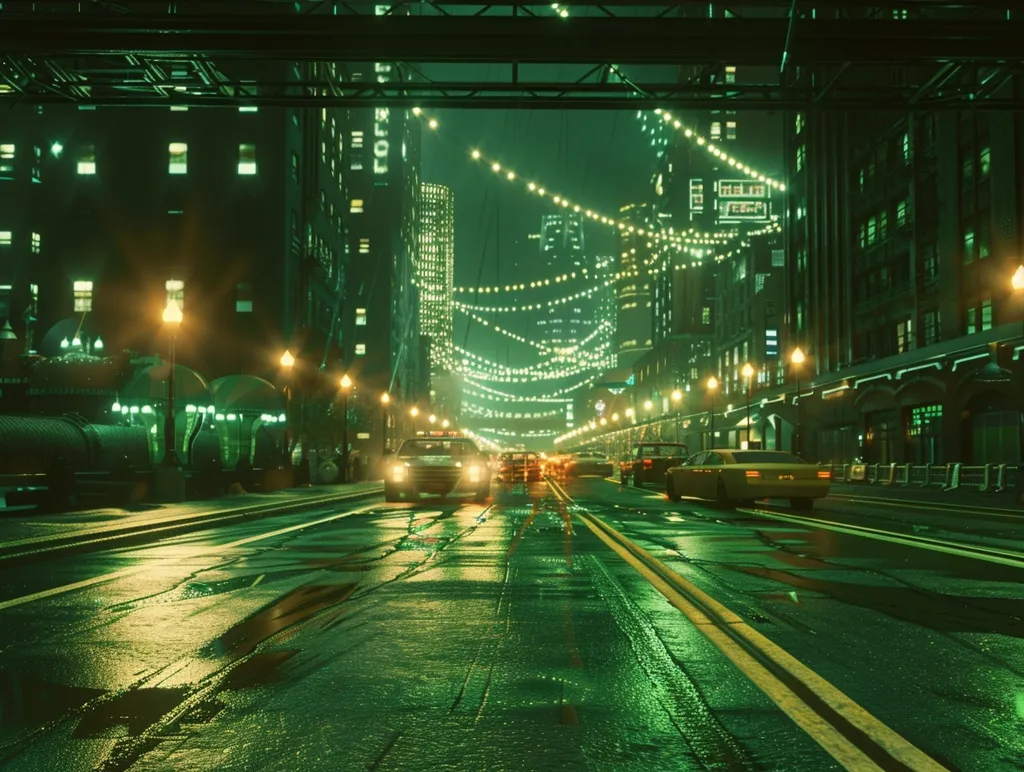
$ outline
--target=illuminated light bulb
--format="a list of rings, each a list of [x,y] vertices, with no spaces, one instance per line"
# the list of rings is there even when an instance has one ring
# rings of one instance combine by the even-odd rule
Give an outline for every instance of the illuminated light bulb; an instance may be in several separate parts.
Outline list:
[[[507,178],[510,182],[514,180],[516,176],[514,172],[511,171],[507,173]]]
[[[729,158],[729,164],[734,167],[738,164],[737,163],[735,159],[733,158]]]
[[[682,126],[681,122],[677,120],[673,124],[676,129],[680,129]]]
[[[412,111],[415,116],[419,116],[421,113],[421,108],[419,107],[414,107],[413,106]]]
[[[758,175],[758,180],[762,182],[764,182],[766,178],[765,177],[764,175]]]
[[[499,163],[495,162],[496,163],[493,163],[491,168],[494,172],[498,172],[502,169]]]
[[[435,119],[430,119],[428,123],[429,128],[433,129],[437,129],[438,127],[438,121]]]
[[[779,187],[778,185],[780,191],[785,191],[786,189],[786,185],[783,183],[779,183]]]
[[[531,192],[536,191],[537,187],[535,183],[531,182],[529,183],[528,184],[528,188]]]
[[[471,153],[471,157],[475,160],[476,160],[480,159],[481,155],[480,151],[474,149]]]
[[[659,115],[662,114],[663,110],[661,108],[657,108],[654,110],[655,114]]]
[[[592,211],[588,210],[585,213],[587,217],[592,217],[594,216]]]
[[[543,197],[544,196],[546,192],[544,188],[539,188],[537,192],[539,196]]]
[[[688,128],[687,128],[684,133],[687,138],[689,138],[693,136],[693,131]]]
[[[581,207],[579,205],[575,205],[574,208],[574,212],[578,213],[581,211]]]
[[[562,199],[558,196],[554,196],[553,200],[555,204],[559,204],[561,200]]]
[[[665,112],[662,116],[664,121],[667,122],[671,122],[673,119],[671,114],[667,112]]]
[[[567,18],[569,15],[568,11],[565,9],[563,9],[559,11],[559,15],[563,18]]]
[[[698,136],[697,141],[698,145],[702,145],[701,146],[705,145],[706,140],[702,137]]]
[[[562,202],[562,206],[566,208],[569,206],[569,202],[567,200],[563,199]]]

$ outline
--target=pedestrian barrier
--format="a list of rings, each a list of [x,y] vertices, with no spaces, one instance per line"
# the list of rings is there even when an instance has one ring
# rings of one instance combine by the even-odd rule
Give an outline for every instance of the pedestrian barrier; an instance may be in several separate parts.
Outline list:
[[[967,465],[955,462],[944,464],[905,464],[823,463],[818,465],[831,471],[832,479],[838,482],[902,488],[938,488],[944,492],[963,490],[972,490],[982,493],[1000,493],[1017,486],[1020,473],[1017,466],[1004,464]]]

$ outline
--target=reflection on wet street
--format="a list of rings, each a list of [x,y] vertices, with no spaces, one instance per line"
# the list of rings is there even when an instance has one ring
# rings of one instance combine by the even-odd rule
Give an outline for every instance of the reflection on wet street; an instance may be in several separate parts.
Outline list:
[[[489,506],[425,500],[424,506],[370,504],[313,526],[296,528],[332,512],[300,512],[120,549],[55,558],[0,571],[7,599],[135,568],[106,581],[0,608],[0,768],[15,770],[435,770],[774,770],[796,772],[854,768],[793,718],[706,627],[685,616],[652,577],[624,560],[578,518],[584,511],[599,518],[807,667],[935,761],[935,769],[1015,770],[1024,754],[1022,735],[1024,598],[1022,568],[682,502],[594,478],[567,485],[571,502],[543,483],[499,489]]]

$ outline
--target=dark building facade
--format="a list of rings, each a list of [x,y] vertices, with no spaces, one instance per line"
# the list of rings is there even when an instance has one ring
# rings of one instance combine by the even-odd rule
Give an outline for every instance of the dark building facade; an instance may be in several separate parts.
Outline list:
[[[83,348],[94,347],[97,336],[107,351],[125,348],[163,354],[168,344],[160,313],[171,299],[182,307],[185,317],[177,337],[179,358],[209,378],[228,373],[268,373],[285,349],[319,360],[337,360],[345,249],[343,227],[342,131],[345,115],[339,111],[262,109],[243,105],[237,108],[116,110],[50,106],[13,111],[5,118],[0,155],[0,315],[7,316],[28,349],[54,356],[71,326]],[[328,76],[327,64],[279,65],[279,79],[309,80]]]

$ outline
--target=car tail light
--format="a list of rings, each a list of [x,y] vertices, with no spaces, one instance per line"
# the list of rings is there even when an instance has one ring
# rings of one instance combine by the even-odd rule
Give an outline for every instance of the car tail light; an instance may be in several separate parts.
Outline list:
[[[744,475],[748,478],[760,478],[761,475],[759,471],[747,470]]]
[[[646,460],[643,460],[643,464],[644,468],[649,468],[653,467],[653,460],[648,459],[644,459]]]
[[[818,471],[816,476],[820,479],[831,479],[831,471]]]

